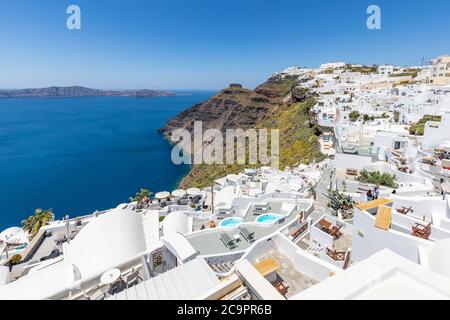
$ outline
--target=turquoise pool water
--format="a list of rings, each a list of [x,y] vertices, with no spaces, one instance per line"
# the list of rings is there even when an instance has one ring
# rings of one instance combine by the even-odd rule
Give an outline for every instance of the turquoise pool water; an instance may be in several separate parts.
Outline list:
[[[243,219],[241,218],[228,218],[224,220],[218,225],[222,228],[233,229],[238,227],[243,223]]]
[[[256,221],[257,223],[266,224],[274,224],[283,218],[283,216],[276,214],[266,214],[257,218]]]

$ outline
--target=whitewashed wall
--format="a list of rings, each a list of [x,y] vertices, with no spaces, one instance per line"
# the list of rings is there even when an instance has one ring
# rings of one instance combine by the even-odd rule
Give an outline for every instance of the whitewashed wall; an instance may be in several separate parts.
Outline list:
[[[430,247],[433,242],[417,238],[411,236],[394,230],[386,231],[375,227],[375,217],[367,213],[356,209],[353,224],[352,249],[352,259],[356,262],[363,260],[384,249],[388,249],[414,262],[419,263],[419,247]]]

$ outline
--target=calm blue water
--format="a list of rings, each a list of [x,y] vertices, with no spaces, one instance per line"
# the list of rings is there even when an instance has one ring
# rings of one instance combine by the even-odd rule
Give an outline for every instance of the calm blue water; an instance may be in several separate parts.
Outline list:
[[[190,168],[173,165],[170,159],[171,147],[156,130],[162,128],[167,120],[181,111],[212,96],[214,92],[195,92],[191,95],[181,95],[174,97],[139,99],[120,97],[53,99],[26,99],[0,100],[0,231],[11,226],[19,225],[21,220],[33,213],[35,208],[53,208],[58,218],[67,214],[74,217],[114,207],[124,202],[141,187],[146,187],[153,191],[172,191]]]

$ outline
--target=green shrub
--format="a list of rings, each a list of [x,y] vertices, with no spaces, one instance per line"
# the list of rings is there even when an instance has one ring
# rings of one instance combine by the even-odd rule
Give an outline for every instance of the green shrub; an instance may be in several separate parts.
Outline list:
[[[9,262],[10,262],[10,265],[18,265],[22,260],[22,256],[19,254],[17,254],[15,255],[11,258]]]
[[[354,122],[358,120],[360,117],[361,116],[359,112],[355,110],[356,111],[352,111],[349,115],[350,121]]]
[[[425,125],[426,123],[431,121],[438,122],[442,121],[442,116],[426,115],[416,123],[415,123],[410,127],[409,131],[411,135],[423,136],[424,134]]]
[[[327,197],[329,201],[327,206],[335,211],[342,210],[350,210],[354,208],[355,203],[351,196],[343,194],[338,191],[329,191],[327,195],[324,195]]]
[[[397,187],[396,178],[395,176],[387,173],[381,173],[378,171],[371,172],[364,170],[360,173],[360,174],[357,180],[363,183],[373,184],[379,186],[385,186],[391,188],[395,188]]]

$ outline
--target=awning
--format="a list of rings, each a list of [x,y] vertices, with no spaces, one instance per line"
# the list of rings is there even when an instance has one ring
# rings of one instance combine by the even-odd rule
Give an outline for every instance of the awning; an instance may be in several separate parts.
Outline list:
[[[185,196],[186,195],[186,191],[182,189],[178,189],[178,190],[173,191],[172,194],[175,197],[180,198]]]
[[[379,206],[378,210],[375,223],[375,227],[388,231],[390,229],[392,218],[392,208],[385,206]]]
[[[196,188],[191,188],[187,190],[188,195],[190,196],[194,196],[201,195],[202,193],[200,189]]]
[[[170,193],[168,192],[160,192],[156,194],[155,197],[155,198],[160,200],[165,199],[169,197],[170,197]]]
[[[380,206],[387,206],[392,205],[393,201],[389,199],[385,198],[380,198],[378,199],[373,201],[360,204],[355,207],[362,211],[367,211],[371,209],[377,208]]]

